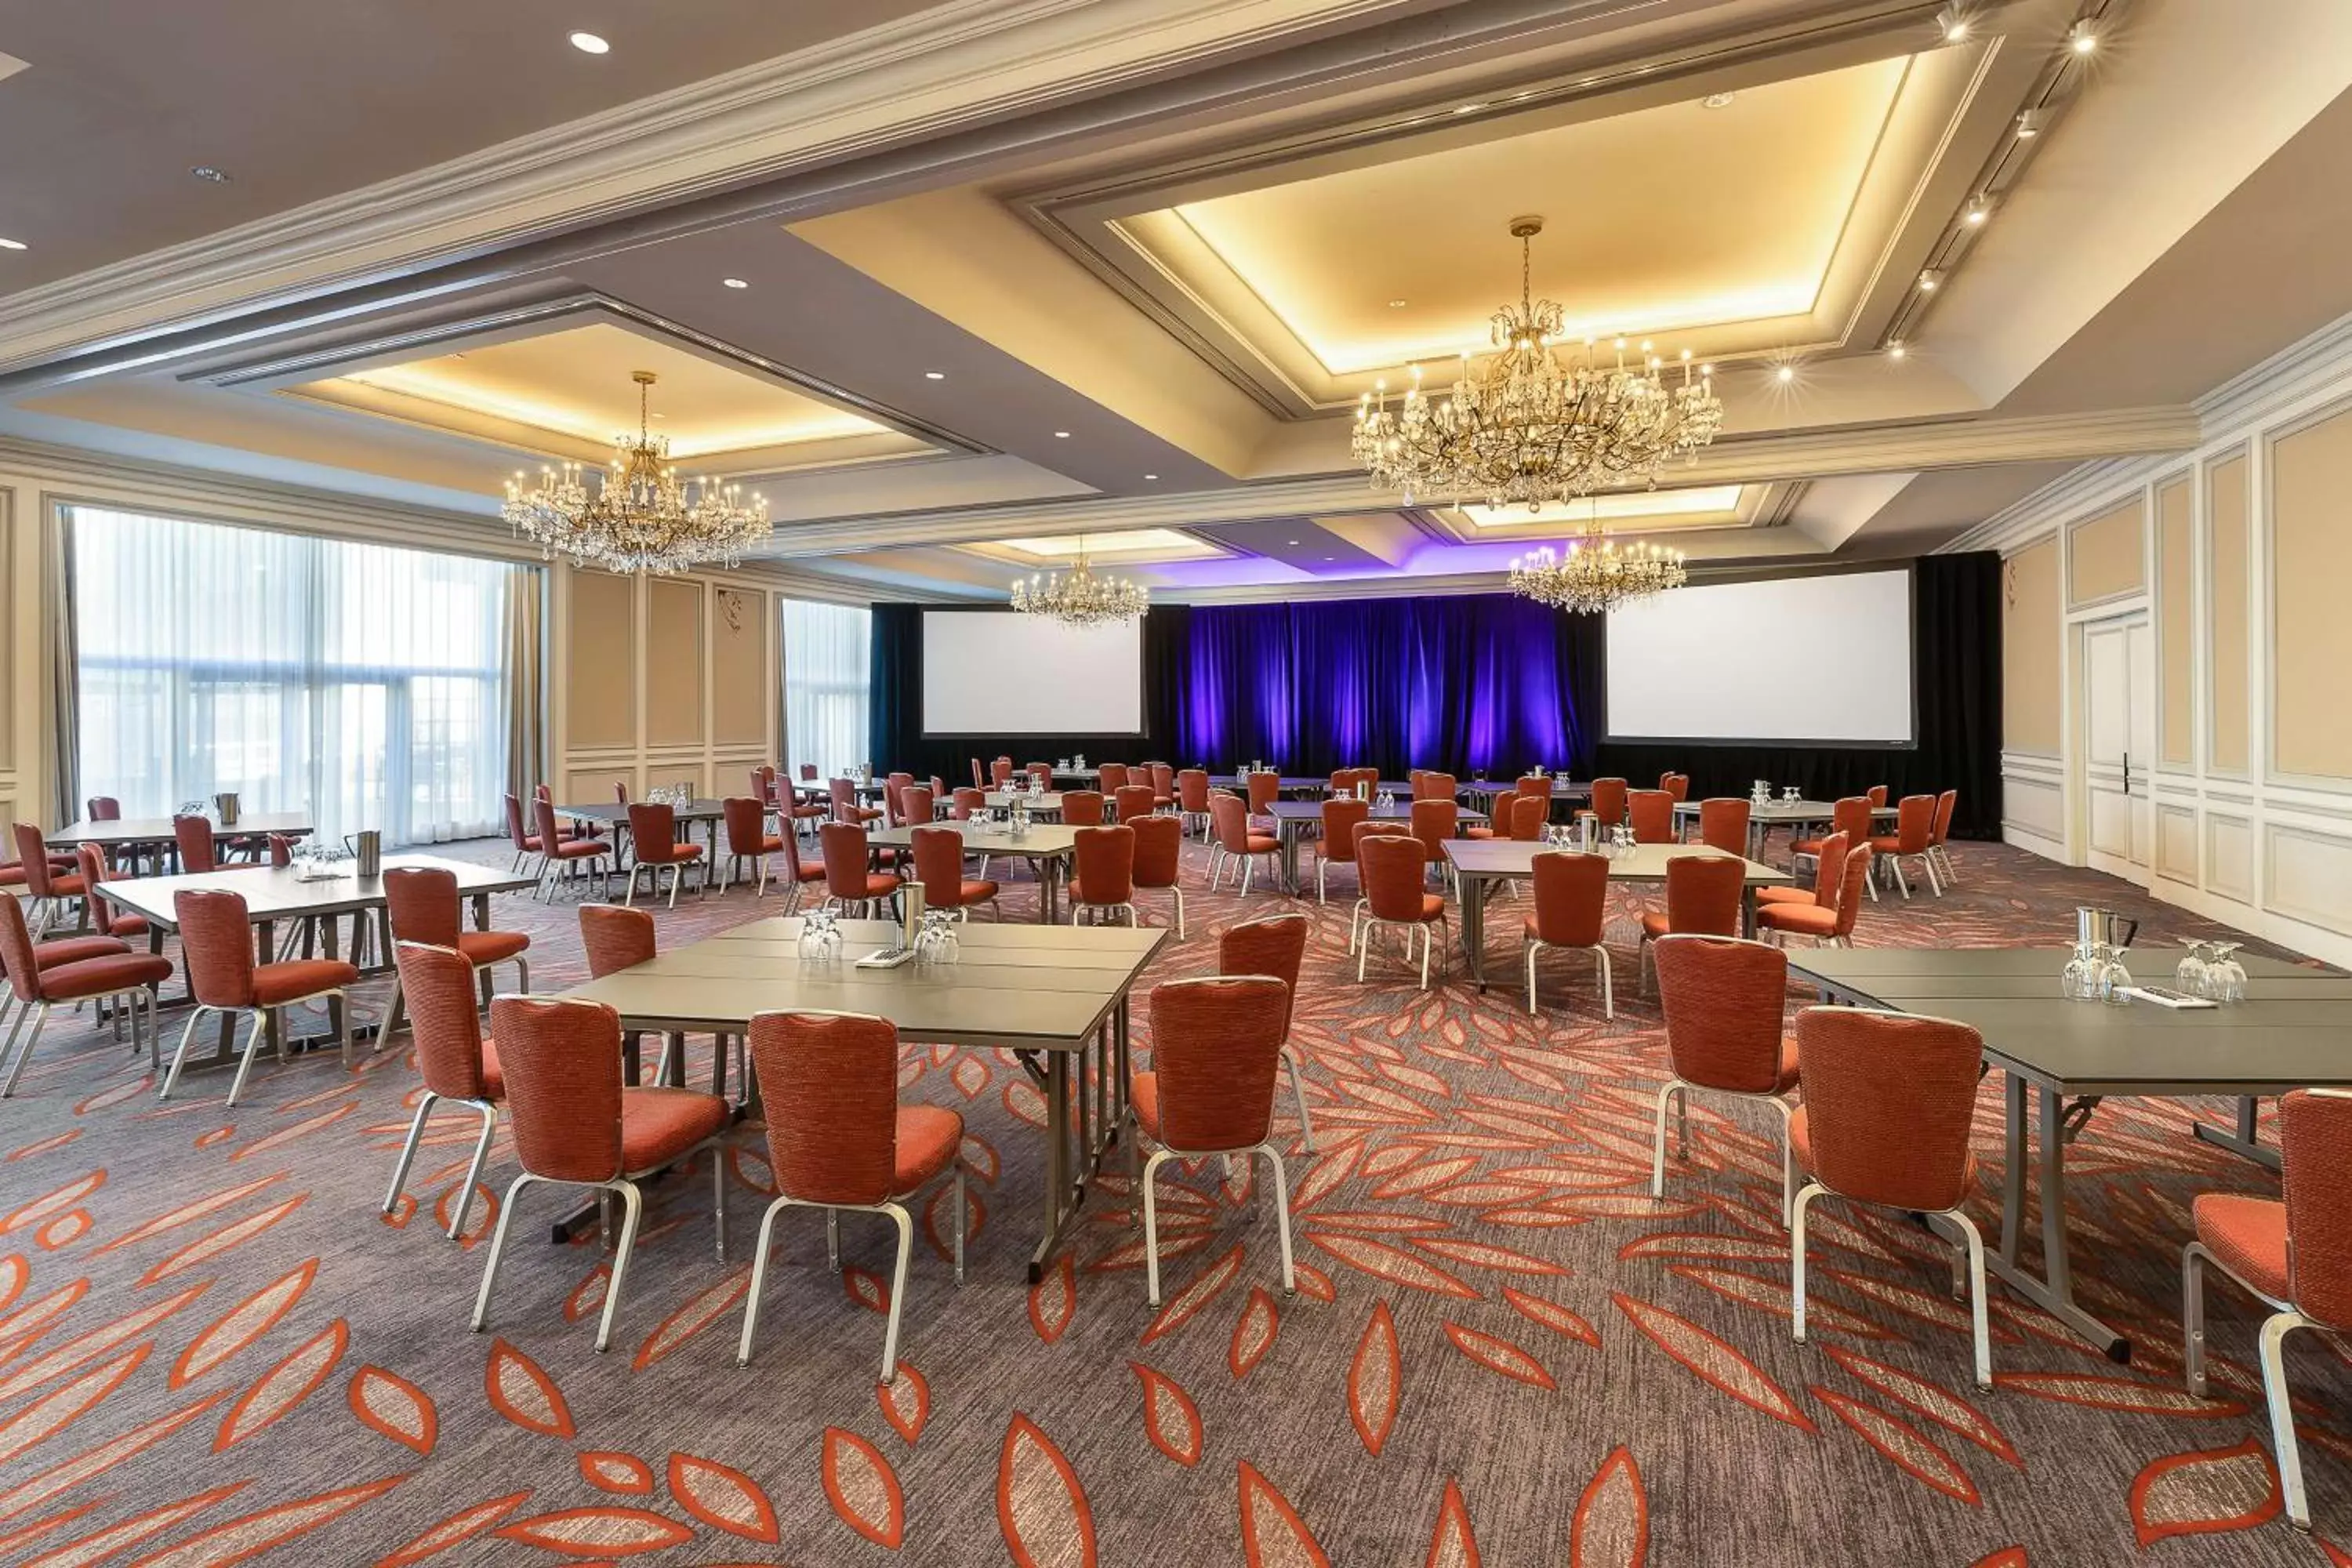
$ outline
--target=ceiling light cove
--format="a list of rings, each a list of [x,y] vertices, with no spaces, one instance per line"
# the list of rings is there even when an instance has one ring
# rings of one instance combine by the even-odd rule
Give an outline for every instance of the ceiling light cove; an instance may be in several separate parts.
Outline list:
[[[607,40],[596,34],[585,31],[575,31],[569,35],[569,40],[575,48],[584,53],[600,56],[610,52],[611,46]]]

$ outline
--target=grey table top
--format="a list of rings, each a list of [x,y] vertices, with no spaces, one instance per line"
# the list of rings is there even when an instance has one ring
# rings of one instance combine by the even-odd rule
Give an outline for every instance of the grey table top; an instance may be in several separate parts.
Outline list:
[[[611,826],[626,826],[630,806],[617,803],[600,803],[586,805],[556,805],[554,809],[558,815],[579,820],[593,821]],[[719,800],[697,797],[687,805],[671,806],[674,820],[681,822],[718,821],[723,817],[723,803]]]
[[[1016,837],[1003,828],[983,828],[971,822],[950,820],[870,831],[869,846],[908,847],[916,826],[951,829],[962,836],[965,853],[1034,858],[1070,854],[1074,847],[1077,828],[1056,823],[1034,823],[1025,834]]]
[[[1277,786],[1284,791],[1329,790],[1330,774],[1300,775],[1278,774]],[[1240,774],[1211,774],[1208,781],[1212,787],[1241,792],[1247,789]],[[1379,780],[1375,789],[1390,791],[1402,796],[1410,795],[1412,786],[1408,781]]]
[[[204,873],[107,880],[101,889],[109,902],[142,915],[160,927],[177,929],[173,898],[181,890],[231,890],[245,898],[250,919],[258,921],[345,913],[381,906],[384,898],[382,878],[362,879],[354,874],[314,881],[302,881],[295,868],[256,866]],[[383,857],[383,868],[437,868],[455,875],[460,897],[529,889],[536,885],[535,875],[513,875],[502,868],[421,854],[394,854]]]
[[[2211,1009],[2175,1010],[2143,1002],[2116,1005],[2069,1001],[2058,995],[2058,975],[2070,950],[2050,949],[1807,950],[1791,952],[1791,972],[1855,1001],[1967,1023],[1983,1036],[1988,1057],[2006,1069],[2065,1094],[2273,1095],[2305,1085],[2352,1085],[2352,995],[2336,994],[2341,972],[2304,970],[2278,959],[2249,961],[2249,1001]],[[2045,984],[2040,996],[1950,994],[1957,982],[1974,978],[2009,980],[2039,973]],[[2145,982],[2168,984],[2179,950],[2137,950],[2135,974]]]
[[[1470,878],[1531,875],[1534,856],[1556,847],[1538,841],[1501,839],[1449,839],[1443,847],[1460,875]],[[1717,857],[1722,853],[1699,844],[1654,844],[1635,846],[1631,853],[1610,860],[1609,879],[1613,881],[1663,882],[1669,861],[1687,856]],[[1788,885],[1795,880],[1789,872],[1759,862],[1741,858],[1747,888]]]
[[[887,970],[858,970],[854,961],[887,946],[889,922],[843,921],[838,957],[805,961],[798,955],[799,918],[755,921],[574,989],[567,994],[607,1003],[635,1027],[741,1030],[755,1013],[798,1008],[869,1013],[888,1018],[909,1038],[962,1045],[1034,1049],[1076,1049],[1108,1016],[1169,934],[1162,929],[972,923],[959,928],[960,961],[950,964],[910,963]]]
[[[983,804],[991,809],[1007,809],[1016,801],[1025,802],[1033,812],[1060,812],[1063,801],[1063,792],[1018,792],[990,790],[983,793]]]
[[[1807,799],[1790,801],[1776,798],[1760,807],[1750,803],[1750,822],[1777,824],[1826,822],[1834,816],[1834,804]],[[1674,804],[1676,816],[1697,817],[1704,801],[1686,800]],[[1873,808],[1873,820],[1894,820],[1899,815],[1897,806],[1887,805]],[[1747,802],[1747,797],[1717,797],[1740,799]]]
[[[105,820],[79,820],[63,826],[47,836],[47,844],[68,848],[84,842],[109,846],[122,845],[167,844],[176,841],[173,817]],[[215,841],[275,834],[291,837],[309,836],[314,827],[308,813],[242,813],[239,820],[233,827],[212,823]]]
[[[1461,785],[1461,792],[1469,795],[1496,795],[1517,792],[1517,780],[1474,779]],[[1589,782],[1563,782],[1555,778],[1551,784],[1552,799],[1585,799],[1591,796],[1591,785]]]
[[[1279,820],[1319,822],[1326,800],[1276,800],[1262,814]],[[1412,801],[1402,795],[1385,809],[1373,802],[1367,818],[1373,820],[1410,820]],[[1456,805],[1456,821],[1486,821],[1487,816],[1484,811]]]

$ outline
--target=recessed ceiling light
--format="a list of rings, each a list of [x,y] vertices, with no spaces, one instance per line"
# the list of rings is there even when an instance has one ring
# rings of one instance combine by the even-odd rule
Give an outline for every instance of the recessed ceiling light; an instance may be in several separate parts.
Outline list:
[[[1160,478],[1156,473],[1147,473],[1142,478],[1147,481],[1157,481]]]
[[[230,176],[225,172],[212,165],[199,165],[192,168],[190,172],[196,177],[213,183],[226,184],[230,182]]]
[[[1709,110],[1720,110],[1730,106],[1735,100],[1736,95],[1728,90],[1707,95],[1702,101],[1703,107]]]
[[[1787,384],[1793,381],[1795,374],[1793,366],[1782,365],[1776,372],[1776,379],[1782,384]]]
[[[2088,18],[2076,21],[2069,31],[2068,41],[2070,48],[2078,55],[2087,55],[2095,51],[2099,41],[2097,32]]]
[[[1980,195],[1969,204],[1966,213],[1966,221],[1972,226],[1981,226],[1990,216],[1990,205],[1989,198]]]
[[[1070,437],[1071,433],[1066,430],[1057,430],[1053,433],[1055,438],[1066,439]]]
[[[1966,13],[1957,5],[1948,5],[1939,11],[1937,17],[1937,25],[1946,43],[1958,43],[1965,41],[1969,35],[1971,24]]]
[[[946,374],[934,370],[924,372],[925,378],[933,381],[943,381]]]
[[[1886,353],[1889,359],[1899,361],[1906,357],[1906,350],[1901,340],[1895,340],[1886,344]]]
[[[2021,139],[2029,139],[2037,135],[2041,128],[2041,116],[2037,110],[2028,109],[2020,113],[2015,122],[2015,135]]]
[[[5,237],[0,237],[0,249],[21,251],[27,249],[26,245],[23,242]]]
[[[1392,299],[1387,301],[1388,308],[1394,310],[1405,308],[1408,302],[1405,299]]]
[[[593,55],[603,55],[609,52],[611,46],[604,37],[587,31],[575,31],[569,35],[569,40],[575,48]]]
[[[1922,269],[1918,277],[1917,287],[1923,292],[1931,292],[1937,289],[1940,280],[1940,274],[1932,268]]]
[[[1293,539],[1286,542],[1287,545],[1292,546],[1297,546],[1302,542],[1298,540]]]
[[[730,277],[722,279],[723,285],[731,289],[746,289],[751,286],[747,280],[738,278]]]
[[[1336,562],[1336,557],[1328,555],[1322,558],[1324,562],[1328,563]]]

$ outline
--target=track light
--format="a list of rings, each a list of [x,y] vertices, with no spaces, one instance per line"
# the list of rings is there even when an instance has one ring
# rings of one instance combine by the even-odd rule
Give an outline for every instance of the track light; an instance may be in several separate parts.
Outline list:
[[[1965,41],[1969,35],[1971,24],[1966,13],[1957,5],[1946,5],[1937,14],[1936,22],[1941,35],[1946,43],[1954,44]]]
[[[1990,198],[1981,195],[1971,201],[1965,213],[1965,220],[1969,226],[1980,226],[1988,220],[1991,209]]]
[[[2070,48],[2077,55],[2088,55],[2095,51],[2099,41],[2097,32],[2090,21],[2086,18],[2076,21],[2069,30],[2067,37]]]
[[[2039,110],[2028,109],[2019,114],[2015,122],[2015,135],[2021,139],[2029,139],[2037,135],[2041,129],[2041,115]]]
[[[1906,351],[1902,340],[1891,340],[1886,346],[1885,352],[1888,358],[1894,361],[1902,361],[1906,356]]]
[[[1921,292],[1932,292],[1937,289],[1941,279],[1940,274],[1935,268],[1926,268],[1921,271],[1917,279],[1917,286]]]

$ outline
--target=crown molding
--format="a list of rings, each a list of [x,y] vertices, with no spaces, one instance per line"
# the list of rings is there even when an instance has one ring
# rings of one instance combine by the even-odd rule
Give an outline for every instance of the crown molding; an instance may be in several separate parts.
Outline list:
[[[1672,488],[1733,483],[1770,483],[1815,479],[1853,473],[1925,470],[1999,463],[2176,453],[2197,445],[2198,417],[2188,408],[2160,407],[2066,416],[1950,421],[1773,435],[1723,440],[1660,477]],[[872,548],[977,542],[1013,534],[1112,531],[1402,510],[1403,501],[1373,489],[1360,473],[1313,476],[1186,493],[1096,498],[894,515],[846,517],[780,525],[765,553],[772,558],[815,556]]]
[[[26,289],[0,301],[0,339],[12,344],[0,370],[16,369],[71,350],[103,349],[165,325],[196,325],[232,311],[415,272],[428,264],[785,174],[1165,75],[1217,56],[1277,45],[1310,32],[1428,9],[1425,0],[950,0],[943,5],[270,216]]]

